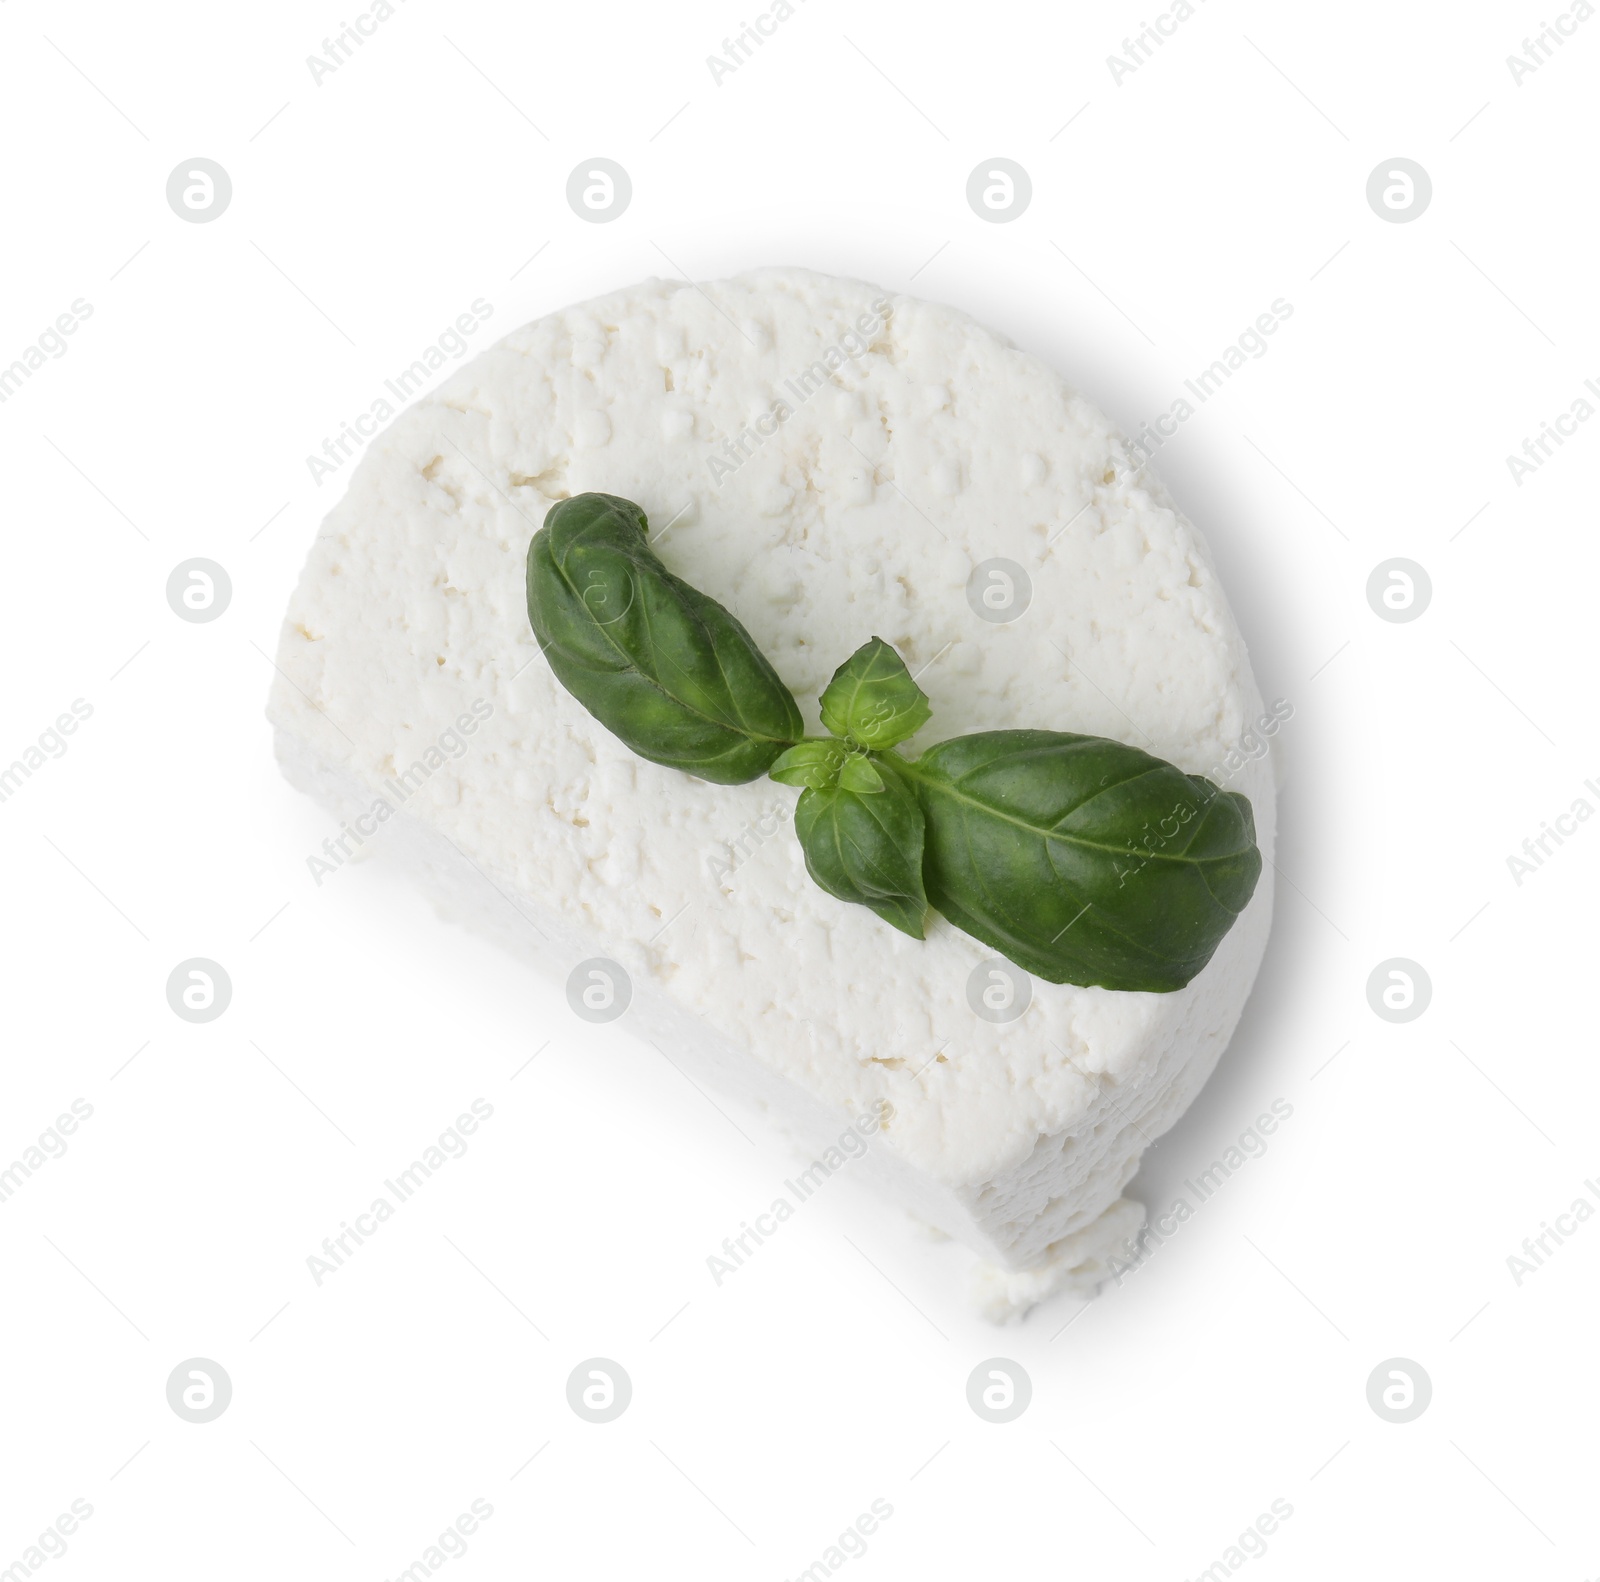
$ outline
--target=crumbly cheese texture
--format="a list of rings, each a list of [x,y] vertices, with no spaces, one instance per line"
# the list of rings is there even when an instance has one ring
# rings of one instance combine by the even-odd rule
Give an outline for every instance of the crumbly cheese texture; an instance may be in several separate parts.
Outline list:
[[[524,606],[526,548],[555,501],[592,489],[638,501],[668,567],[736,613],[820,731],[816,699],[837,665],[873,634],[895,645],[933,702],[933,720],[902,752],[972,730],[1034,726],[1117,737],[1213,779],[1263,710],[1244,647],[1204,543],[1149,470],[1131,467],[1114,425],[1047,366],[955,310],[804,270],[769,269],[702,286],[652,280],[529,323],[468,364],[375,439],[316,539],[283,626],[270,711],[286,773],[343,817],[386,803],[383,830],[437,900],[562,981],[589,957],[620,962],[634,986],[627,1021],[686,1068],[766,1108],[810,1149],[889,1104],[864,1170],[896,1201],[980,1253],[980,1306],[1003,1318],[1060,1288],[1092,1289],[1140,1216],[1122,1194],[1144,1147],[1177,1119],[1213,1068],[1236,1024],[1266,943],[1273,868],[1205,971],[1176,994],[1125,993],[1035,981],[1025,1014],[997,1025],[973,1013],[967,985],[991,951],[933,914],[921,943],[812,883],[790,823],[796,792],[768,781],[717,787],[637,758],[560,687],[539,652]],[[973,569],[996,559],[1024,568],[1032,597],[1013,621],[980,620],[968,596]],[[1265,761],[1249,760],[1225,782],[1251,799],[1263,856],[1272,856],[1274,797]]]

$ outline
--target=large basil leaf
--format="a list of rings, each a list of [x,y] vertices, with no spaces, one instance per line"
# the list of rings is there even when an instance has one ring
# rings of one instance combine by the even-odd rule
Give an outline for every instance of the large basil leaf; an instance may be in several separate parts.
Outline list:
[[[1254,892],[1261,868],[1249,802],[1135,748],[1101,738],[1034,730],[1007,730],[966,735],[931,748],[913,764],[897,763],[913,781],[926,818],[925,878],[930,899],[951,921],[1026,970],[1048,980],[1126,990],[1169,992],[1185,986],[1205,965]]]
[[[880,637],[872,637],[838,669],[819,700],[822,725],[836,736],[848,738],[871,749],[890,748],[914,734],[931,717],[931,706],[896,650]]]
[[[796,701],[739,621],[724,607],[671,574],[648,546],[646,514],[628,499],[588,492],[557,503],[530,544],[527,562],[527,600],[530,623],[558,679],[600,722],[643,757],[719,783],[740,783],[759,777],[805,730]]]
[[[915,794],[893,770],[879,764],[880,789],[863,794],[837,786],[803,790],[795,809],[795,829],[805,854],[808,871],[819,886],[840,899],[866,905],[893,926],[916,939],[924,938],[924,920],[928,905],[923,881],[924,819]]]

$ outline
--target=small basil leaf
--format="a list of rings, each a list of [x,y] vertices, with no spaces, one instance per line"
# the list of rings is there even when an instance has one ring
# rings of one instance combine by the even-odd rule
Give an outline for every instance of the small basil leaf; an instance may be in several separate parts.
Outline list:
[[[554,505],[528,548],[527,600],[530,623],[557,678],[602,724],[642,757],[722,784],[757,779],[805,729],[794,698],[739,621],[721,605],[671,574],[647,544],[645,513],[631,501],[609,495],[587,492]]]
[[[922,877],[924,822],[915,794],[892,770],[884,769],[882,792],[864,796],[840,787],[807,790],[801,793],[795,812],[795,829],[805,854],[808,871],[819,886],[841,900],[866,905],[896,929],[921,940],[928,903]]]
[[[838,777],[838,783],[843,789],[860,794],[873,794],[882,792],[885,788],[884,779],[868,758],[860,754],[848,754]]]
[[[931,706],[895,649],[881,638],[875,637],[861,647],[839,668],[820,698],[822,723],[830,732],[874,749],[889,748],[913,735],[931,717]]]
[[[779,783],[813,789],[822,789],[838,783],[847,757],[847,750],[839,741],[807,739],[781,753],[768,771],[769,777]]]
[[[932,902],[951,922],[1046,980],[1134,991],[1169,992],[1184,986],[1203,968],[1253,894],[1262,867],[1249,802],[1137,749],[1100,738],[1043,731],[1010,730],[972,734],[937,745],[903,769],[914,782],[927,822],[926,882]]]

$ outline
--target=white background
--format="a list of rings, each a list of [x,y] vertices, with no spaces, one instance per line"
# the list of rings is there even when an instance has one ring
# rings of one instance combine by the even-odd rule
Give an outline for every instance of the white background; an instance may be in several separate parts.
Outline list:
[[[845,1574],[1196,1577],[1276,1498],[1294,1509],[1246,1574],[1586,1578],[1600,1566],[1593,1497],[1598,1224],[1589,1222],[1518,1286],[1505,1260],[1600,1175],[1591,1012],[1600,827],[1588,823],[1518,886],[1505,861],[1596,776],[1593,423],[1518,485],[1504,459],[1598,379],[1592,148],[1599,19],[1517,86],[1505,59],[1549,12],[1508,3],[1292,7],[1209,0],[1119,86],[1105,60],[1150,12],[1126,4],[849,7],[809,0],[719,86],[705,61],[752,11],[722,4],[530,7],[403,0],[357,55],[316,85],[305,61],[355,5],[68,7],[12,0],[0,12],[5,235],[0,362],[17,356],[80,297],[94,312],[0,410],[6,558],[0,760],[20,755],[78,697],[93,717],[0,808],[6,942],[0,1164],[14,1159],[78,1098],[94,1115],[0,1207],[0,1570],[77,1498],[94,1508],[48,1575],[394,1578],[477,1498],[494,1508],[449,1575],[796,1577],[876,1498],[894,1510]],[[307,545],[344,479],[316,487],[304,461],[479,296],[495,309],[478,345],[531,318],[653,273],[706,280],[765,263],[799,263],[956,304],[1049,361],[1132,430],[1281,296],[1293,317],[1161,455],[1162,474],[1215,549],[1267,697],[1285,697],[1277,929],[1238,1038],[1197,1106],[1149,1155],[1135,1193],[1158,1210],[1278,1098],[1294,1115],[1169,1244],[1089,1307],[1055,1301],[1008,1330],[970,1317],[953,1253],[840,1182],[717,1289],[704,1260],[773,1194],[794,1161],[763,1133],[746,1138],[645,1045],[583,1023],[517,963],[433,917],[380,858],[314,888],[304,865],[330,824],[277,776],[263,712],[279,618]],[[495,1108],[470,1147],[319,1288],[305,1260],[476,1097]],[[186,625],[165,602],[168,572],[197,554],[226,566],[234,595],[223,619]],[[234,982],[228,1012],[197,1027],[168,1010],[166,976],[192,955],[221,961]],[[568,1409],[567,1374],[590,1356],[616,1358],[634,1381],[630,1410],[598,1427]],[[613,224],[584,224],[565,203],[568,172],[595,155],[629,170],[633,203]],[[1000,1354],[1031,1375],[1033,1404],[1009,1426],[980,1422],[964,1395],[974,1365]],[[1420,1020],[1391,1026],[1368,1009],[1367,975],[1395,955],[1425,965],[1434,999]],[[1031,173],[1033,203],[1014,223],[985,224],[964,200],[969,172],[1000,155]],[[1427,567],[1434,599],[1416,622],[1386,624],[1367,605],[1368,573],[1394,555]],[[168,1409],[166,1377],[189,1357],[214,1358],[233,1380],[229,1410],[199,1426]],[[1369,172],[1397,155],[1426,167],[1435,196],[1412,223],[1384,223],[1365,200]],[[166,204],[168,172],[200,155],[232,176],[227,213],[189,225]],[[1432,1377],[1429,1410],[1398,1426],[1368,1408],[1368,1374],[1398,1356]]]

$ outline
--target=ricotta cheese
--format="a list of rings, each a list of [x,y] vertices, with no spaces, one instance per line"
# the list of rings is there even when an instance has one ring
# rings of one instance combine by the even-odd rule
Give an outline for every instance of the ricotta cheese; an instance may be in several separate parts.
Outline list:
[[[1273,793],[1265,761],[1217,772],[1263,709],[1239,633],[1201,538],[1100,412],[1043,364],[957,311],[807,271],[771,268],[702,287],[655,279],[529,323],[463,367],[376,439],[317,537],[284,621],[269,711],[284,772],[344,819],[387,803],[384,840],[446,911],[493,935],[560,982],[594,957],[619,962],[632,982],[626,1022],[692,1074],[764,1109],[807,1149],[819,1150],[862,1114],[886,1116],[861,1166],[892,1199],[978,1254],[974,1288],[982,1311],[1003,1320],[1057,1290],[1093,1291],[1143,1215],[1123,1194],[1145,1147],[1177,1120],[1213,1069],[1235,1027],[1264,949],[1272,901]],[[639,759],[557,684],[528,627],[523,557],[551,504],[590,489],[638,501],[668,567],[733,610],[794,693],[815,732],[818,694],[842,660],[874,633],[894,644],[933,701],[933,721],[903,752],[967,731],[1021,725],[1121,738],[1250,797],[1266,868],[1251,903],[1200,976],[1170,995],[1033,983],[1021,1016],[990,1021],[973,1009],[993,953],[934,914],[922,943],[813,884],[789,824],[796,793],[767,781],[718,787]]]

